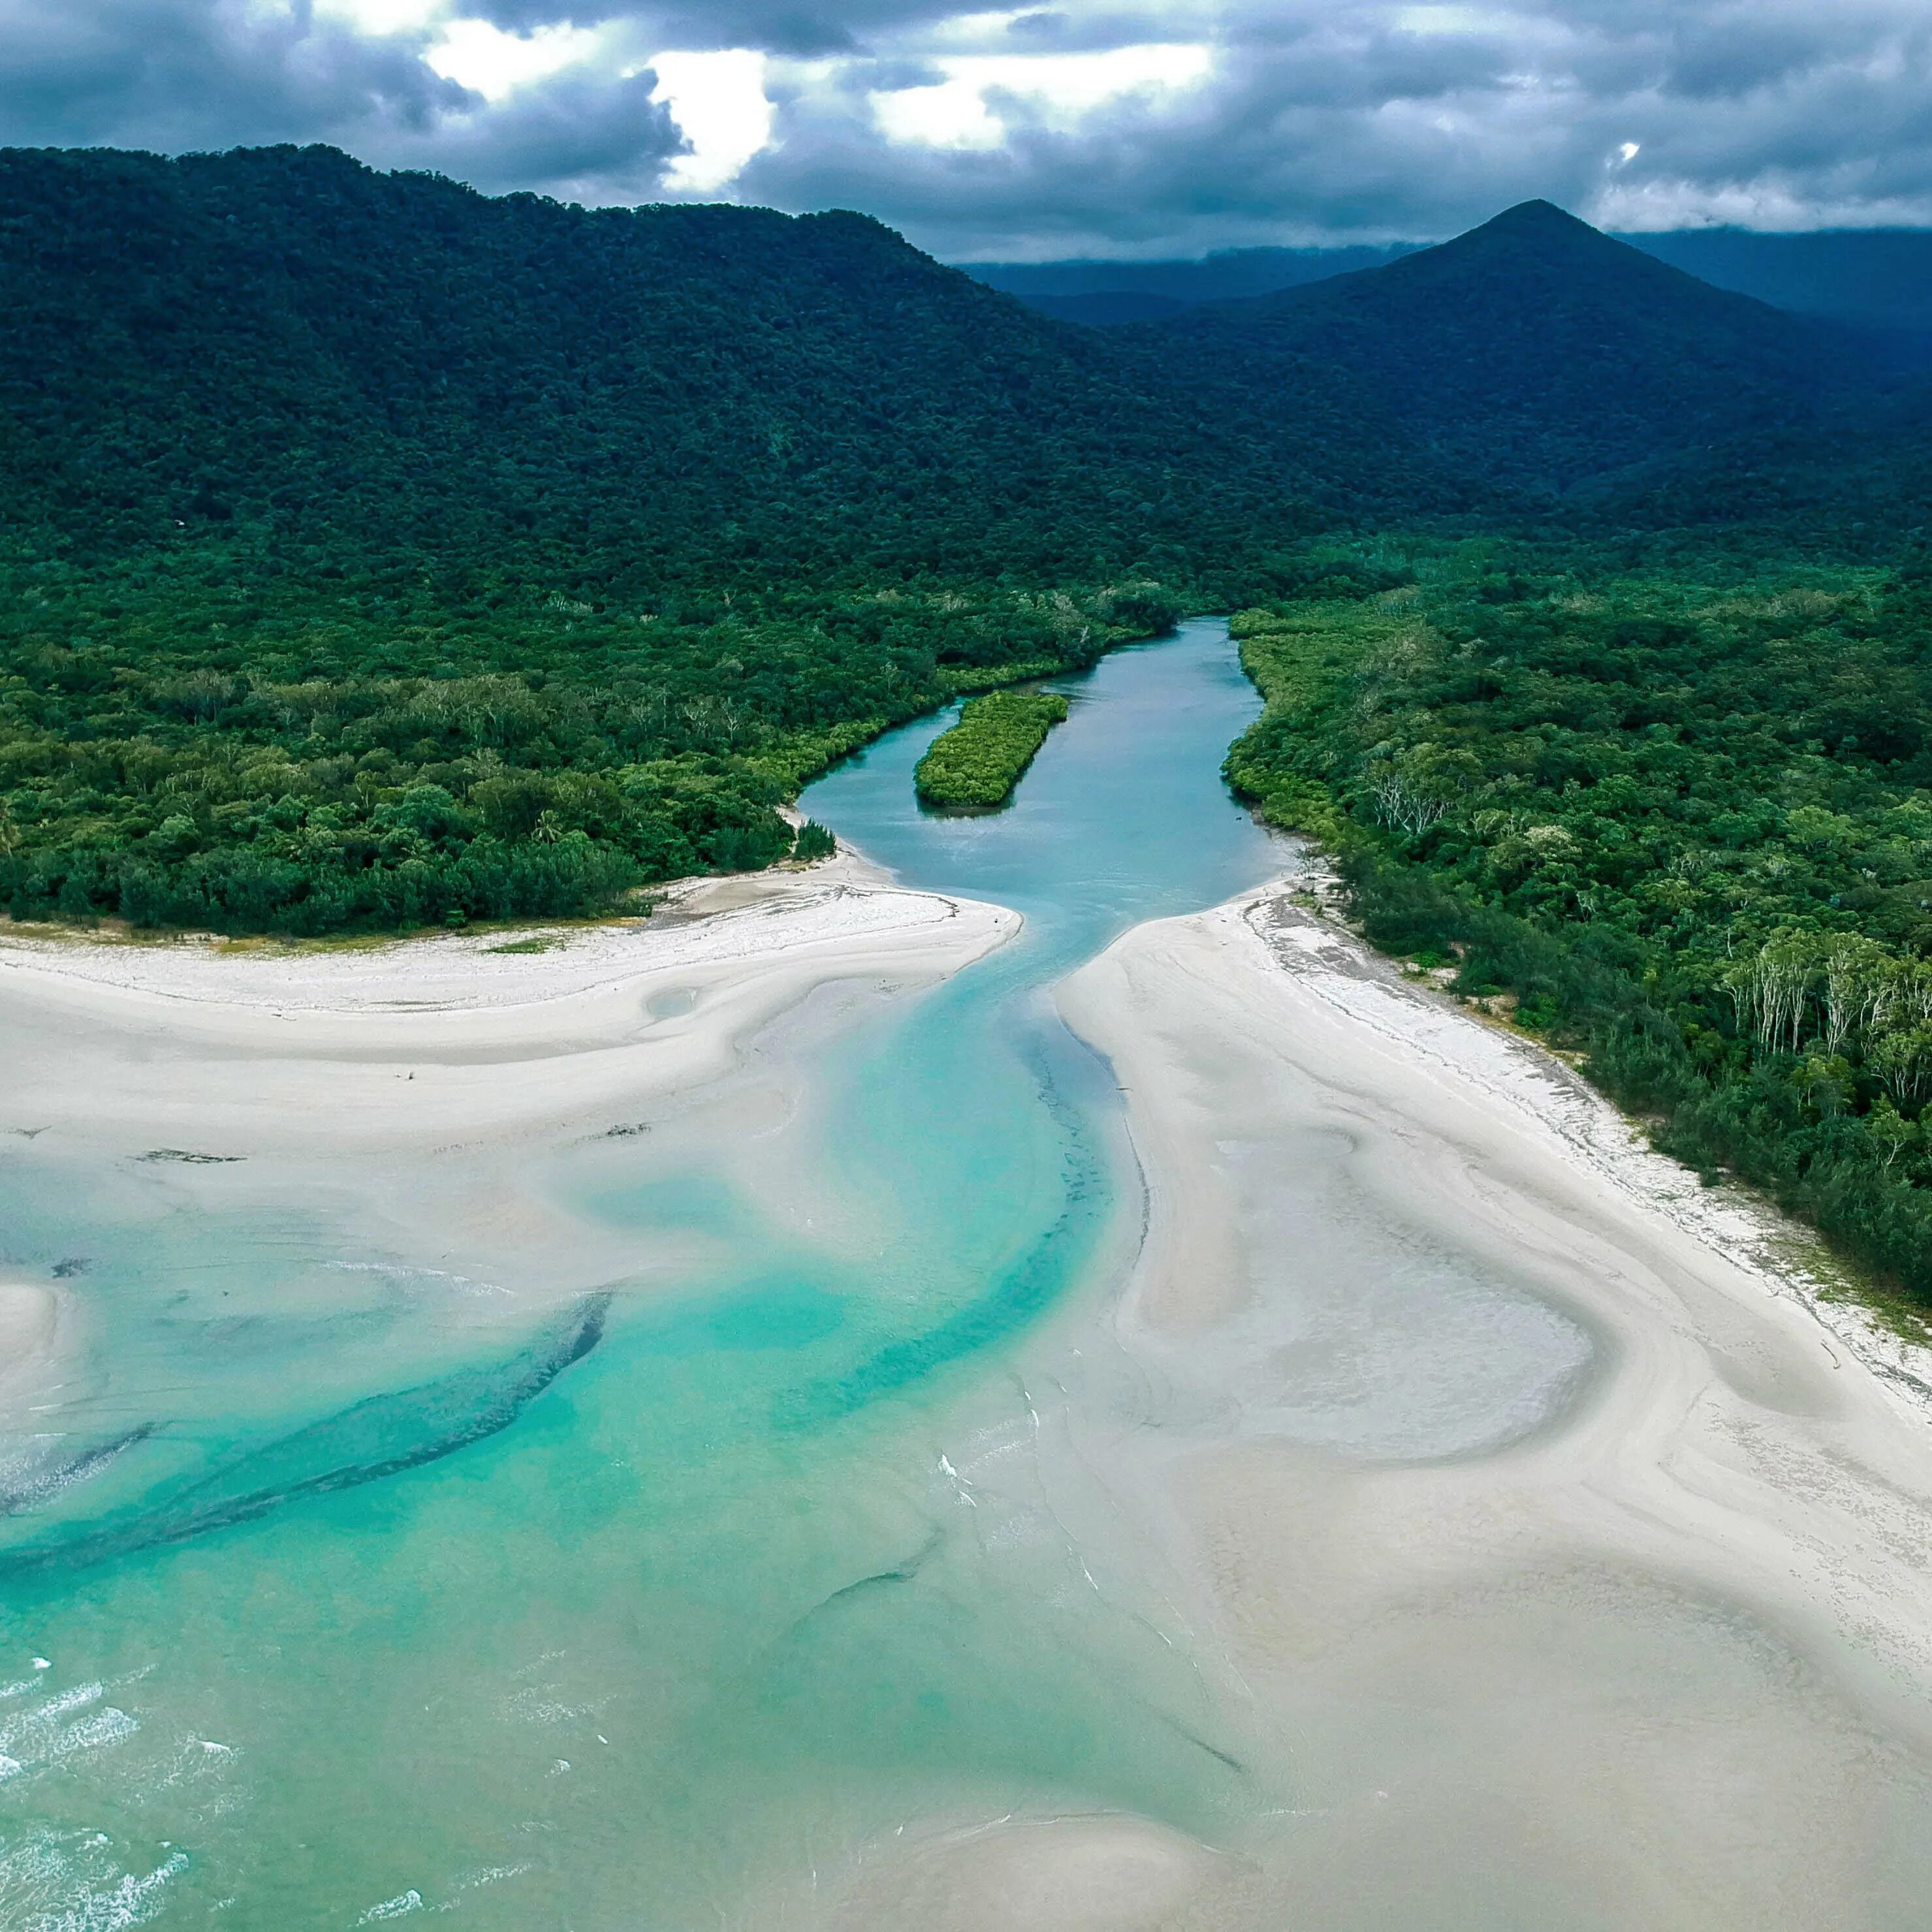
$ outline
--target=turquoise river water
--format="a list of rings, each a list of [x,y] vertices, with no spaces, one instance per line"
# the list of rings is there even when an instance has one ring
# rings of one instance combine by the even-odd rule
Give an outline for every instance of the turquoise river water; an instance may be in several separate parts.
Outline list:
[[[812,789],[804,807],[910,884],[1000,902],[1025,916],[1018,938],[928,993],[874,1006],[806,1048],[797,1112],[773,1141],[774,1184],[813,1202],[809,1235],[676,1127],[548,1159],[542,1182],[561,1210],[647,1256],[674,1243],[698,1258],[679,1291],[583,1298],[518,1329],[419,1331],[397,1312],[410,1286],[347,1222],[301,1204],[223,1219],[162,1208],[145,1179],[58,1166],[22,1142],[0,1167],[0,1263],[29,1280],[60,1273],[105,1318],[70,1401],[0,1448],[10,1510],[0,1538],[0,1926],[40,1928],[225,1924],[301,1932],[444,1914],[472,1926],[632,1932],[768,1923],[908,1819],[1117,1808],[1207,1835],[1286,1796],[1249,1766],[1238,1707],[1098,1494],[1054,1461],[1054,1412],[1026,1366],[1057,1323],[1071,1340],[1124,1276],[1143,1210],[1110,1074],[1058,1022],[1048,990],[1133,922],[1208,905],[1270,875],[1281,855],[1225,790],[1221,758],[1258,710],[1221,623],[1202,621],[1064,684],[1075,707],[1004,813],[940,819],[915,808],[911,770],[943,719],[898,731]]]

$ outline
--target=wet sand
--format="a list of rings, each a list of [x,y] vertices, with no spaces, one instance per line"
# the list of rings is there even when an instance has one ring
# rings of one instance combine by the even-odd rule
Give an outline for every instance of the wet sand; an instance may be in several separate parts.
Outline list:
[[[58,1301],[53,1291],[35,1285],[0,1281],[0,1377],[11,1375],[37,1358],[52,1343],[56,1327]]]
[[[59,1298],[53,1289],[34,1283],[0,1280],[0,1414],[17,1409],[44,1374],[55,1349],[60,1310]]]

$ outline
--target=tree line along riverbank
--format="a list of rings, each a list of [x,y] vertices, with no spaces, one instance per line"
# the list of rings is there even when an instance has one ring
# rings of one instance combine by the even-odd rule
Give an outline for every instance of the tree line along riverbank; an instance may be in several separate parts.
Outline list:
[[[1268,710],[1229,756],[1228,775],[1274,824],[1310,833],[1334,850],[1370,941],[1430,967],[1455,966],[1459,992],[1513,1004],[1516,1023],[1580,1055],[1594,1082],[1656,1128],[1659,1144],[1712,1177],[1728,1171],[1764,1188],[1879,1278],[1929,1306],[1932,1300],[1932,578],[1924,569],[1744,568],[1712,554],[1666,571],[1621,572],[1562,554],[1418,548],[1407,564],[1348,560],[1318,596],[1249,610],[1233,626]]]

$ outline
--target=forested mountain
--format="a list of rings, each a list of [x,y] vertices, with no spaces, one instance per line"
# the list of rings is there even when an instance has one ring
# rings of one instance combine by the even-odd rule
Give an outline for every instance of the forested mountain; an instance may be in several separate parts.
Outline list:
[[[1041,314],[1090,327],[1111,327],[1125,323],[1164,320],[1178,314],[1191,304],[1160,294],[1131,290],[1066,294],[1034,294],[1022,297],[1028,307]]]
[[[1624,528],[1764,508],[1708,448],[1729,433],[1788,446],[1768,469],[1826,500],[1881,499],[1910,452],[1868,439],[1854,478],[1827,432],[1833,340],[1814,327],[1695,283],[1540,204],[1372,272],[1106,334],[1055,322],[925,256],[864,216],[689,206],[592,211],[368,169],[332,149],[278,148],[174,159],[98,151],[0,153],[0,893],[13,914],[300,932],[598,909],[650,880],[780,856],[791,837],[776,808],[830,758],[953,694],[1078,662],[1189,608],[1226,608],[1307,587],[1309,537],[1458,515],[1492,528],[1552,508]]]
[[[1402,464],[1361,443],[1352,410],[1317,383],[1264,435],[1245,415],[1207,416],[1178,386],[923,256],[865,217],[704,206],[590,212],[521,195],[493,200],[437,177],[380,175],[330,149],[274,148],[173,160],[100,151],[0,154],[0,902],[16,917],[120,916],[136,922],[297,932],[598,910],[649,880],[781,857],[792,838],[776,808],[832,757],[961,691],[1089,660],[1109,643],[1160,628],[1184,598],[1223,604],[1269,578],[1268,556],[1308,527],[1419,499]]]
[[[1132,383],[1109,351],[930,260],[856,214],[792,220],[749,208],[587,212],[523,195],[496,201],[434,177],[377,174],[326,148],[172,160],[109,152],[0,156],[0,904],[14,914],[296,932],[602,909],[650,879],[772,862],[793,842],[776,807],[829,758],[961,690],[1092,658],[1110,641],[1158,629],[1175,606],[1160,585],[1255,553],[1306,515],[1252,438]]]
[[[1342,274],[1383,266],[1424,244],[1407,243],[1384,247],[1351,245],[1312,248],[1262,248],[1219,250],[1199,260],[1078,260],[1034,263],[968,262],[960,265],[974,278],[1015,295],[1041,312],[1100,324],[1149,319],[1154,310],[1139,314],[1106,311],[1096,304],[1133,296],[1160,302],[1168,313],[1198,303],[1256,296]],[[1076,310],[1074,303],[1096,306]]]
[[[1802,232],[1759,232],[1732,228],[1708,228],[1626,236],[1633,245],[1714,286],[1748,294],[1781,308],[1918,337],[1932,337],[1932,230],[1894,229],[1838,230]]]
[[[1747,433],[1818,433],[1867,380],[1852,343],[1832,328],[1711,287],[1540,202],[1521,205],[1456,240],[1372,269],[1252,299],[1199,306],[1166,322],[1118,332],[1175,380],[1230,408],[1241,397],[1264,422],[1273,411],[1293,409],[1304,369],[1353,380],[1409,444],[1468,487],[1525,504],[1557,498],[1588,478]]]
[[[98,552],[230,524],[302,552],[353,540],[388,552],[418,546],[442,560],[554,554],[568,572],[634,586],[840,568],[1114,572],[1164,538],[1228,550],[1288,496],[1337,491],[1345,514],[1375,473],[1353,449],[1346,414],[1312,392],[1265,448],[1242,419],[1205,416],[1171,384],[1148,381],[1083,332],[1059,328],[918,252],[869,218],[717,206],[588,211],[520,195],[493,200],[436,177],[379,175],[333,150],[276,148],[176,160],[100,152],[1,154],[0,506],[12,524]]]
[[[0,512],[19,539],[75,558],[208,547],[309,572],[380,556],[413,558],[454,596],[515,574],[632,598],[669,586],[914,572],[1094,579],[1130,571],[1182,586],[1256,562],[1310,528],[1543,503],[1590,478],[1738,434],[1809,434],[1852,359],[1838,336],[1671,271],[1540,202],[1388,266],[1102,335],[1051,322],[924,256],[867,218],[714,206],[586,211],[522,195],[492,199],[434,176],[381,175],[327,148],[272,148],[175,160],[99,151],[0,152]]]

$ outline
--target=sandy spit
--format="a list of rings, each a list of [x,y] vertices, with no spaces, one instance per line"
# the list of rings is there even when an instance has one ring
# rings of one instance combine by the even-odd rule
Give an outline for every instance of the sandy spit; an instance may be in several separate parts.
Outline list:
[[[1004,943],[1021,922],[1004,908],[891,886],[862,860],[847,856],[808,871],[696,883],[649,920],[517,934],[442,936],[362,950],[240,950],[209,944],[139,946],[0,938],[0,1143],[37,1162],[94,1170],[104,1159],[124,1183],[196,1212],[278,1211],[298,1202],[361,1231],[353,1245],[531,1292],[562,1295],[635,1267],[632,1245],[585,1228],[555,1197],[544,1168],[564,1150],[613,1135],[641,1135],[739,1072],[779,1020],[858,1006],[933,983]]]
[[[698,883],[650,920],[407,941],[362,951],[94,944],[0,938],[0,1045],[8,1050],[11,1077],[0,1108],[0,1131],[83,1136],[98,1146],[214,1156],[414,1144],[445,1133],[510,1135],[700,1082],[729,1062],[734,1041],[817,986],[842,979],[910,986],[934,980],[987,952],[1018,929],[1018,915],[980,902],[892,888],[855,860],[798,873]]]

